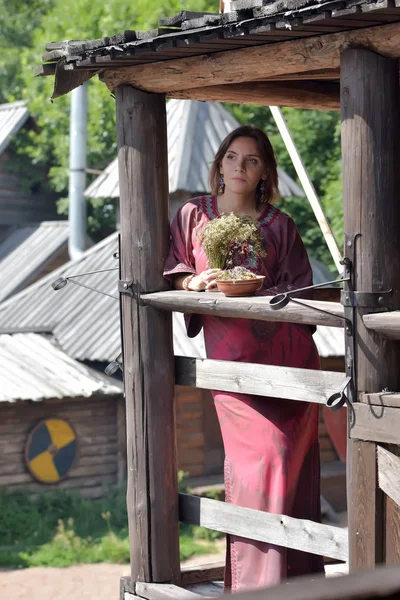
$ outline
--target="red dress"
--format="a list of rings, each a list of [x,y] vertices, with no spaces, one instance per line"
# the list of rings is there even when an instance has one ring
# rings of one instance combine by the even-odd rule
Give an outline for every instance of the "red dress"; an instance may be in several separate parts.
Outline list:
[[[237,505],[316,521],[320,521],[320,475],[318,433],[318,404],[226,392],[212,391],[224,442],[225,456],[225,479],[226,501]],[[193,338],[203,326],[207,358],[314,369],[320,369],[318,352],[312,338],[311,327],[301,325],[199,315],[191,315],[186,318],[188,335]],[[233,536],[228,536],[225,586],[235,591],[268,586],[279,583],[287,577],[319,572],[323,572],[323,559],[318,556]],[[269,295],[312,284],[312,272],[306,251],[292,219],[275,207],[268,205],[258,220],[266,255],[263,259],[252,257],[244,266],[265,276],[264,294]],[[200,273],[208,268],[206,256],[198,236],[209,221],[219,216],[215,196],[204,196],[187,201],[180,209],[171,226],[171,246],[165,269],[165,277],[180,273]]]

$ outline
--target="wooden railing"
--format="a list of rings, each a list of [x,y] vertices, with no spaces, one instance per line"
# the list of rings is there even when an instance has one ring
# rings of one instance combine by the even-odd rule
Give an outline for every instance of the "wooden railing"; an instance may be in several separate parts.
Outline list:
[[[343,561],[347,561],[348,553],[347,532],[339,528],[281,515],[273,514],[237,506],[214,500],[184,494],[180,494],[179,513],[182,522],[198,525],[221,532],[321,555]],[[175,378],[177,384],[201,388],[268,396],[324,404],[329,396],[337,392],[345,377],[342,373],[294,368],[215,360],[175,357]],[[264,297],[264,305],[268,302]]]
[[[372,571],[360,572],[337,578],[337,577],[326,579],[322,577],[304,578],[298,578],[284,585],[234,595],[236,600],[371,600],[393,600],[400,597],[400,572],[397,566],[390,567],[379,567]],[[121,600],[197,600],[202,596],[172,584],[157,584],[139,583],[133,584],[128,580],[121,579],[121,590],[128,590],[121,594]]]
[[[121,243],[120,280],[125,389],[127,409],[128,505],[131,552],[131,580],[135,595],[148,598],[154,582],[180,583],[178,504],[174,410],[174,372],[171,311],[269,321],[343,327],[346,322],[343,306],[333,302],[292,300],[283,310],[274,311],[265,297],[231,299],[215,293],[164,291],[168,285],[162,274],[169,245],[167,149],[165,97],[122,84],[116,88],[117,122],[121,223]],[[390,340],[400,340],[400,312],[381,312],[385,306],[400,307],[398,235],[399,223],[396,161],[387,161],[396,146],[397,127],[387,127],[387,114],[398,114],[398,64],[366,50],[345,50],[340,63],[344,89],[342,133],[345,231],[350,233],[345,242],[346,258],[355,277],[353,288],[363,296],[361,304],[346,308],[346,316],[353,315],[356,351],[352,358],[356,376],[355,387],[366,392],[379,392],[384,387],[398,392],[400,380],[398,345]],[[372,567],[384,559],[399,563],[399,509],[389,505],[384,509],[377,491],[377,441],[399,443],[399,419],[389,397],[371,393],[365,403],[355,392],[355,402],[351,411],[348,470],[351,476],[349,568]],[[333,390],[337,392],[340,375],[320,372],[316,382],[313,371],[292,370],[270,367],[235,364],[235,368],[210,361],[178,361],[176,365],[177,381],[204,387],[215,386],[214,368],[219,370],[216,388],[324,403]],[[266,539],[310,552],[310,538],[319,540],[318,552],[346,560],[346,546],[339,530],[283,516],[251,511],[250,522],[257,521]],[[230,511],[242,511],[247,509],[200,500],[193,511],[193,499],[181,499],[181,517],[237,532],[243,515],[235,522]],[[390,475],[389,462],[398,467],[397,458],[378,449],[378,467]],[[340,592],[341,582],[334,582],[335,592],[325,598],[354,597]],[[381,484],[395,497],[397,493],[388,476]],[[210,514],[210,507],[220,512],[219,525]],[[302,598],[316,598],[306,587]],[[384,530],[384,543],[376,534]],[[302,380],[307,390],[307,399],[301,387]],[[286,586],[277,595],[284,598]],[[248,538],[249,530],[241,532]]]
[[[348,555],[347,531],[340,528],[278,514],[274,514],[234,505],[202,497],[180,494],[179,511],[181,522],[199,525],[223,533],[293,549],[324,556],[346,562]]]
[[[266,297],[236,298],[228,298],[218,293],[202,293],[178,291],[152,292],[141,296],[141,302],[146,306],[150,306],[160,310],[181,312],[188,314],[211,314],[215,316],[252,319],[274,322],[285,322],[336,327],[343,327],[345,322],[343,306],[336,302],[331,302],[311,300],[302,300],[290,302],[287,306],[277,311],[272,309]],[[368,329],[390,339],[400,340],[400,311],[391,311],[363,315],[363,322]]]

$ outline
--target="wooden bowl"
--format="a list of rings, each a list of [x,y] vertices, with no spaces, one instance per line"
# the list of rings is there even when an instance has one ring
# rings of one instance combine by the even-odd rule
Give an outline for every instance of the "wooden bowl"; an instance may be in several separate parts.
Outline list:
[[[265,276],[256,275],[256,278],[249,279],[243,280],[216,280],[218,291],[223,292],[225,296],[232,297],[238,297],[251,296],[255,294],[262,286]]]

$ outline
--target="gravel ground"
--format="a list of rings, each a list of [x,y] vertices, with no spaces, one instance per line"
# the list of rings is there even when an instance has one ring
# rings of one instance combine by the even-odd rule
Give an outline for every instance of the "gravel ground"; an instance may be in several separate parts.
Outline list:
[[[129,566],[113,564],[102,563],[91,565],[78,565],[66,568],[54,568],[38,567],[26,569],[0,569],[0,600],[119,600],[119,585],[120,577],[129,575]],[[224,560],[225,556],[224,545],[221,540],[218,554],[197,556],[185,562],[185,565],[205,564],[212,561]],[[340,564],[336,565],[327,565],[326,570],[327,576],[335,576],[344,574],[348,571],[346,565]]]

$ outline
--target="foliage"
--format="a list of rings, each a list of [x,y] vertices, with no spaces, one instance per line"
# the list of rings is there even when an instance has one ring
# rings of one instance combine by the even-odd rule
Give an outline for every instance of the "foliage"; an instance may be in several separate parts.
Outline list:
[[[203,246],[208,259],[208,264],[210,268],[223,269],[227,267],[229,268],[234,266],[233,259],[235,252],[246,253],[250,253],[260,256],[266,256],[262,246],[261,235],[256,223],[251,217],[241,217],[233,213],[209,221],[200,237]]]
[[[10,28],[7,45],[7,56],[16,69],[8,70],[3,87],[3,101],[27,100],[29,109],[41,132],[21,132],[15,140],[16,151],[25,156],[35,165],[45,165],[49,167],[49,175],[52,188],[59,194],[61,200],[58,205],[59,213],[65,214],[68,206],[65,201],[68,183],[69,137],[69,117],[70,95],[64,96],[51,103],[49,101],[54,83],[54,77],[33,77],[34,68],[38,67],[46,44],[53,40],[58,41],[74,39],[94,39],[112,35],[128,29],[150,29],[157,26],[159,18],[177,13],[184,7],[189,10],[206,11],[218,10],[217,0],[137,0],[133,3],[122,0],[110,0],[106,2],[93,2],[89,0],[33,0],[29,3],[18,0],[13,6],[24,5],[24,11],[13,10],[14,26]],[[115,113],[115,104],[108,89],[94,77],[89,83],[87,166],[91,168],[102,170],[116,156]],[[90,201],[88,209],[90,233],[97,232],[97,239],[106,235],[115,226],[115,207],[108,201]],[[6,0],[0,0],[0,5],[4,4],[3,14],[9,14],[10,7]],[[23,45],[19,42],[21,30],[24,32]],[[14,79],[14,73],[18,72],[18,77]]]
[[[34,495],[22,492],[0,494],[0,566],[57,566],[62,567],[78,563],[112,562],[123,563],[129,562],[129,544],[125,490],[109,488],[103,499],[95,500],[83,498],[76,494],[61,490]],[[221,535],[195,526],[181,525],[180,544],[181,561],[195,554],[211,553],[214,549],[213,541]]]
[[[283,107],[283,112],[293,138],[320,198],[325,213],[329,220],[335,236],[340,246],[343,244],[343,215],[341,181],[340,118],[338,112],[332,111],[303,110]],[[310,205],[306,198],[291,197],[282,199],[279,204],[279,208],[286,212],[295,220],[309,253],[334,270],[333,262]],[[237,105],[225,105],[234,115],[240,123],[248,123],[260,128],[268,135],[274,148],[279,166],[296,180],[295,170],[268,107]]]

